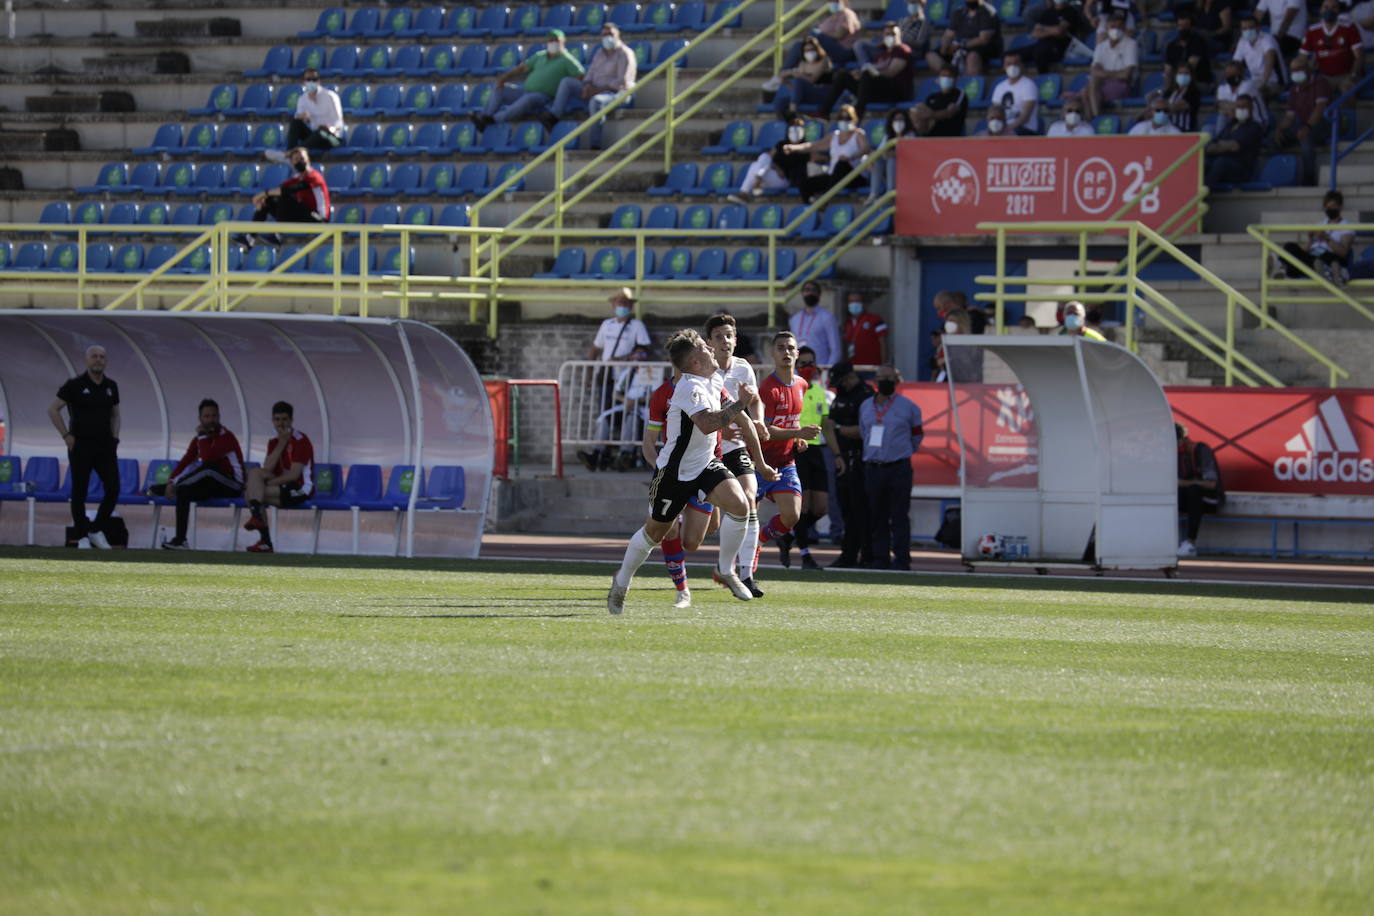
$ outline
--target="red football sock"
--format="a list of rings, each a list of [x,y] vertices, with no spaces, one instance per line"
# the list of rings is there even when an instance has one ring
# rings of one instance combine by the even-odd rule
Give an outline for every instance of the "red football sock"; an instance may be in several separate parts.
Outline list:
[[[677,590],[684,590],[687,586],[687,577],[685,565],[685,553],[681,536],[666,538],[660,544],[663,553],[665,564]]]

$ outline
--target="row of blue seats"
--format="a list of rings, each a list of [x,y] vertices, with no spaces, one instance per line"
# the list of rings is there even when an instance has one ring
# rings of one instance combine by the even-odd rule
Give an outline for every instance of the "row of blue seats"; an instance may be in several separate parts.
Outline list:
[[[353,553],[358,553],[360,512],[390,512],[396,515],[396,547],[400,546],[400,513],[408,509],[417,483],[416,508],[422,510],[462,510],[466,495],[465,470],[459,465],[435,465],[426,472],[411,465],[394,465],[385,476],[381,465],[357,464],[348,467],[347,477],[341,464],[319,463],[315,465],[315,494],[312,499],[287,511],[310,510],[314,515],[313,552],[318,552],[321,516],[324,511],[351,511]],[[32,457],[23,463],[18,456],[0,456],[0,480],[11,484],[0,489],[0,501],[24,501],[28,503],[30,544],[37,503],[65,503],[71,498],[71,468],[62,473],[56,457]],[[161,509],[174,503],[169,499],[144,495],[151,486],[165,484],[177,462],[162,459],[148,461],[141,485],[137,459],[119,459],[119,505],[153,506],[152,543],[155,547]],[[234,508],[235,543],[240,512],[246,507],[243,498],[217,498],[196,503],[196,508]],[[93,474],[88,483],[87,507],[97,504],[104,496],[102,482]],[[255,462],[245,462],[248,467],[257,466]]]
[[[338,92],[347,121],[362,117],[460,116],[482,110],[494,88],[493,81],[477,83],[447,82],[440,86],[430,83],[418,83],[410,85],[362,83],[327,87]],[[276,86],[255,82],[247,87],[240,98],[237,87],[231,84],[220,84],[211,90],[206,105],[188,110],[192,116],[236,117],[293,117],[302,90],[299,84]]]
[[[536,274],[536,279],[629,280],[637,277],[653,280],[689,280],[704,281],[723,280],[760,281],[768,279],[767,251],[753,247],[738,249],[732,256],[718,246],[697,251],[684,247],[671,248],[661,252],[651,249],[644,249],[642,261],[637,264],[635,249],[601,248],[589,256],[583,247],[562,248],[549,271]],[[812,252],[802,253],[792,248],[778,248],[776,252],[776,278],[788,277]],[[809,276],[826,277],[833,275],[833,267]]]
[[[856,208],[849,204],[831,204],[822,211],[802,217],[808,208],[805,204],[794,205],[785,215],[782,205],[766,204],[752,209],[741,204],[728,204],[720,207],[717,214],[710,205],[688,205],[680,209],[674,204],[656,205],[650,209],[646,218],[641,207],[635,203],[616,207],[606,229],[607,234],[644,229],[649,231],[679,229],[733,231],[749,229],[763,231],[780,229],[800,220],[786,237],[793,238],[827,238],[838,233],[856,217]],[[879,233],[889,231],[884,224],[874,228]]]
[[[460,170],[451,163],[436,163],[426,171],[423,165],[413,162],[395,164],[373,163],[361,167],[345,162],[326,165],[324,175],[332,198],[369,195],[456,196],[485,194],[502,183],[515,171],[523,167],[521,163],[507,163],[493,173],[486,162],[468,163]],[[277,186],[289,176],[289,171],[278,172],[276,165],[263,168],[255,184],[249,184],[257,166],[250,165],[227,167],[221,163],[172,163],[165,166],[155,162],[138,163],[131,171],[127,163],[117,162],[103,165],[95,184],[76,188],[80,194],[175,194],[184,196],[252,194],[258,190]],[[514,191],[524,190],[524,178],[511,185]]]
[[[168,243],[152,245],[146,251],[141,244],[131,243],[115,247],[107,243],[90,243],[85,248],[86,272],[123,274],[151,272],[169,261],[182,246]],[[80,247],[75,243],[24,242],[15,251],[11,242],[0,242],[0,272],[42,271],[75,272],[80,264]],[[229,269],[237,271],[270,271],[300,249],[300,245],[284,246],[279,250],[259,244],[246,250],[236,244],[229,247]],[[368,246],[368,273],[383,275],[401,273],[403,255],[400,246],[392,246],[381,252],[375,246]],[[324,247],[288,268],[288,272],[333,273],[333,247]],[[211,271],[211,254],[209,246],[201,246],[167,271],[179,274],[202,274]],[[350,274],[360,273],[362,261],[359,248],[350,247],[345,250],[342,272]],[[408,272],[414,265],[413,247],[406,254]]]
[[[510,41],[490,49],[483,45],[469,45],[460,52],[452,45],[424,46],[412,43],[395,49],[387,45],[360,46],[342,45],[327,49],[322,45],[311,45],[300,48],[293,57],[291,46],[281,45],[269,49],[262,66],[244,71],[246,77],[296,77],[309,68],[317,70],[322,78],[364,77],[500,75],[544,48],[542,43],[526,46]],[[647,39],[627,43],[636,56],[638,70],[644,74],[688,46],[685,39],[669,39],[655,48]],[[568,51],[585,66],[599,46],[575,42]],[[688,66],[688,54],[677,58],[675,66],[680,68]]]
[[[255,211],[250,203],[237,207],[224,203],[182,203],[169,211],[168,205],[160,202],[149,203],[119,202],[108,205],[98,201],[84,201],[73,206],[64,200],[46,204],[39,222],[53,228],[54,234],[63,235],[63,227],[86,226],[111,226],[110,230],[91,230],[87,236],[116,234],[113,227],[198,226],[208,226],[231,220],[250,221]],[[401,208],[398,204],[377,204],[370,209],[360,203],[335,205],[332,217],[333,223],[385,225],[395,224],[457,226],[461,227],[470,225],[469,205],[460,203],[448,204],[437,210],[432,204],[418,203]]]
[[[726,195],[736,193],[750,164],[740,162],[737,175],[733,164],[725,162],[715,162],[702,169],[696,162],[679,162],[670,167],[664,185],[648,188],[648,195],[663,196],[682,195],[687,196]],[[796,188],[765,191],[769,195],[798,193]],[[858,193],[866,189],[866,185],[860,184],[858,188],[851,184],[844,193]]]
[[[646,32],[699,31],[730,15],[739,4],[738,0],[723,0],[715,5],[708,18],[706,4],[700,0],[687,0],[679,5],[661,0],[643,7],[633,2],[620,2],[608,9],[604,3],[560,4],[544,7],[532,4],[511,8],[495,3],[480,10],[468,5],[454,7],[426,6],[414,12],[404,7],[363,7],[355,10],[350,20],[342,7],[330,7],[320,12],[315,28],[297,33],[298,38],[472,37],[479,38],[524,35],[539,36],[556,27],[568,34],[597,34],[606,21],[615,23],[623,35]],[[738,17],[729,26],[740,25]]]
[[[328,152],[330,160],[375,156],[462,155],[512,155],[541,153],[573,131],[579,122],[567,120],[557,123],[551,132],[537,121],[493,124],[480,131],[468,120],[451,124],[436,122],[414,125],[405,122],[380,124],[370,122],[353,125],[347,132],[344,144]],[[285,142],[285,133],[280,124],[259,125],[255,130],[244,124],[227,124],[223,128],[211,123],[198,123],[187,129],[178,124],[162,124],[156,131],[152,144],[132,149],[133,154],[166,156],[173,158],[207,157],[217,159],[237,155],[257,156],[270,147],[280,149]],[[572,147],[580,146],[580,137]]]

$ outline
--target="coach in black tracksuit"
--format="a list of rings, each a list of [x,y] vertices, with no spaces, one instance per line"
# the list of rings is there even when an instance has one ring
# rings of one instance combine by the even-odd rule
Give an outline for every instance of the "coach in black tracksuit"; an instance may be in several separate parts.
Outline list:
[[[837,459],[836,488],[844,523],[844,533],[840,556],[829,565],[833,568],[844,568],[868,565],[872,560],[872,545],[869,525],[863,461],[863,441],[859,432],[859,410],[864,401],[874,396],[874,390],[858,376],[849,361],[842,361],[831,368],[829,379],[835,387],[836,395],[825,423],[827,439]]]
[[[76,539],[89,536],[93,547],[109,548],[104,530],[117,502],[120,486],[116,452],[120,425],[118,385],[105,375],[107,356],[103,347],[94,344],[86,350],[87,371],[63,384],[48,410],[49,417],[67,446],[72,481],[71,510]],[[94,522],[88,522],[85,505],[91,471],[97,474],[103,487],[103,497]],[[70,423],[64,423],[61,412],[65,406]]]

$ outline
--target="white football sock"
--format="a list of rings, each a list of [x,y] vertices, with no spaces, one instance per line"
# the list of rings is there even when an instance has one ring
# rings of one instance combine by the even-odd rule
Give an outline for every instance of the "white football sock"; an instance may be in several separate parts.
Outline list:
[[[748,516],[738,517],[723,512],[719,531],[720,551],[718,561],[718,571],[724,575],[733,574],[735,562],[739,556],[747,534]]]
[[[633,534],[629,540],[621,567],[615,577],[616,583],[622,587],[628,588],[636,571],[643,564],[658,545],[649,538],[642,526]]]
[[[737,554],[737,562],[741,578],[751,578],[754,556],[754,546],[758,539],[760,524],[757,508],[753,508],[748,514],[743,542]],[[724,520],[722,517],[722,529]]]

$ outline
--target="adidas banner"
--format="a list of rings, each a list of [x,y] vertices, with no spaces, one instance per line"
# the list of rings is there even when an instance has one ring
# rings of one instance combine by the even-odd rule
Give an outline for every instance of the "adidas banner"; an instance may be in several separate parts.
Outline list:
[[[1137,220],[1155,228],[1194,201],[1201,185],[1201,154],[1194,150],[1198,135],[1180,134],[1153,136],[927,138],[904,140],[897,145],[897,189],[896,232],[905,235],[983,235],[976,227],[980,222],[1092,221],[1108,219],[1129,202],[1136,204],[1117,219]],[[1140,191],[1180,158],[1192,156],[1146,195]]]

